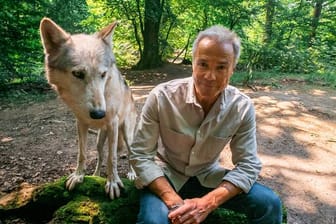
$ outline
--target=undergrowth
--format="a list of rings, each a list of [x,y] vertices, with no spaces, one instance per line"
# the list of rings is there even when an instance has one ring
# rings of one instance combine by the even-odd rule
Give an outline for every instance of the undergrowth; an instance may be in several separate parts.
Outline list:
[[[304,74],[284,73],[280,73],[273,71],[267,71],[245,72],[237,71],[231,78],[231,84],[240,86],[253,85],[259,85],[266,86],[281,87],[284,83],[289,82],[300,82],[306,84],[320,86],[324,86],[334,88],[336,89],[336,73],[315,74]]]
[[[280,88],[288,83],[302,83],[307,85],[322,86],[336,89],[336,73],[314,74],[299,74],[279,73],[274,71],[248,72],[236,71],[231,78],[230,83],[236,86],[270,86],[276,88]],[[6,85],[0,85],[0,109],[2,109],[16,105],[33,103],[38,102],[43,102],[57,97],[57,94],[51,88],[45,80],[41,79],[42,80],[31,82],[18,82]],[[149,80],[154,79],[150,75],[152,73],[144,73],[145,78]],[[124,71],[130,74],[135,71],[129,70]],[[132,84],[134,80],[127,80],[128,84]],[[163,74],[161,75],[165,76],[168,74]]]

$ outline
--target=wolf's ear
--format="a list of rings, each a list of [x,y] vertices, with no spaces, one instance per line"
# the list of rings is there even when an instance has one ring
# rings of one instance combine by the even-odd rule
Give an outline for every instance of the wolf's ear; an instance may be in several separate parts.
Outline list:
[[[117,21],[116,21],[112,23],[101,30],[100,31],[98,34],[98,38],[99,38],[103,39],[106,43],[111,44],[112,40],[112,38],[114,30],[118,23]]]
[[[43,18],[40,23],[40,32],[42,43],[46,53],[50,54],[60,49],[61,45],[71,38],[69,34],[63,30],[63,29],[50,19],[48,18]]]

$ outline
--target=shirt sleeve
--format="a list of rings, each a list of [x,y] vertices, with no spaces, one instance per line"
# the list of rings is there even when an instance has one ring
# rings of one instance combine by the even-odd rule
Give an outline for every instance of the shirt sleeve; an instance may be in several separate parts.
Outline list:
[[[254,107],[252,103],[249,103],[247,110],[243,114],[242,122],[237,131],[234,135],[230,143],[230,146],[232,154],[232,161],[235,167],[224,176],[223,180],[229,181],[236,186],[240,188],[246,193],[248,193],[252,186],[256,181],[261,169],[261,162],[258,157],[257,153],[256,130],[255,113]]]
[[[164,174],[160,167],[155,163],[154,159],[157,153],[157,148],[159,133],[158,108],[158,104],[157,97],[153,89],[149,95],[143,107],[142,111],[138,125],[135,135],[134,140],[131,146],[130,155],[130,162],[134,169],[141,183],[141,185],[146,186],[154,180],[159,177],[164,175]]]

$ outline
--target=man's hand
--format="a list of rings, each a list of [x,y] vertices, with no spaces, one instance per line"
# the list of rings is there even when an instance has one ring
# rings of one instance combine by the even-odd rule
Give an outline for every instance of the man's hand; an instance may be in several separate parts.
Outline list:
[[[174,210],[170,212],[168,216],[172,223],[173,224],[198,224],[205,220],[208,215],[215,209],[213,202],[210,201],[205,198],[194,198],[192,199],[188,199],[184,200],[184,204],[183,204]]]
[[[205,220],[208,215],[214,210],[229,199],[242,192],[242,190],[231,183],[224,180],[219,186],[201,198],[186,199],[183,204],[174,210],[170,212],[168,216],[171,220],[173,224],[196,224],[200,223]]]
[[[159,177],[156,179],[148,186],[150,190],[156,194],[157,196],[161,198],[161,199],[167,206],[169,208],[175,205],[178,205],[183,203],[183,199],[177,194],[166,178],[162,176],[163,177]]]

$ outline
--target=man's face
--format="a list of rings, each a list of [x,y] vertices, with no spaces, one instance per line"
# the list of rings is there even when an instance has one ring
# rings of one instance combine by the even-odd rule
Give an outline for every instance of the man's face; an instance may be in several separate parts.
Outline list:
[[[212,100],[216,98],[224,88],[228,85],[229,81],[234,69],[234,52],[232,44],[229,42],[220,43],[214,38],[205,37],[199,42],[194,55],[193,62],[193,76],[195,85],[196,95],[199,100]]]

